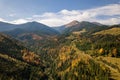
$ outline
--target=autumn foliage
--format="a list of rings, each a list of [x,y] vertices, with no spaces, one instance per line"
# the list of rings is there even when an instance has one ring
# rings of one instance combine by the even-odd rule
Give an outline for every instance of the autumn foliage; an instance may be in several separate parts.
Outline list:
[[[22,57],[24,61],[25,60],[27,62],[36,64],[40,64],[40,59],[38,55],[33,52],[31,52],[25,49],[26,50],[23,50],[21,51],[23,55]]]

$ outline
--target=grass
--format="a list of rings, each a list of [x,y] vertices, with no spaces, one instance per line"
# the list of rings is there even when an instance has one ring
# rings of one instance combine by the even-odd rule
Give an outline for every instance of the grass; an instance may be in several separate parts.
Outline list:
[[[105,64],[104,66],[108,67],[109,68],[111,72],[110,73],[111,75],[110,76],[112,80],[120,80],[120,58],[106,57],[99,57],[98,56],[97,61],[99,61]]]
[[[94,33],[94,35],[102,34],[103,35],[109,34],[114,35],[119,35],[120,33],[120,28],[110,28],[112,29],[105,30],[98,32]]]

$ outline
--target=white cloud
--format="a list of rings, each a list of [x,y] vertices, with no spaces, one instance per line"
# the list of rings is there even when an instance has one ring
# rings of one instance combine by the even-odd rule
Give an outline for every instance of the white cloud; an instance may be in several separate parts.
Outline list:
[[[0,18],[0,21],[4,21],[4,19],[2,18]]]
[[[96,8],[84,10],[70,10],[72,11],[65,9],[64,9],[60,11],[55,13],[53,12],[47,12],[40,15],[34,15],[31,17],[23,19],[19,19],[17,20],[11,21],[11,23],[18,24],[25,23],[29,21],[35,21],[51,26],[60,26],[68,23],[69,22],[73,21],[74,20],[83,21],[98,22],[105,24],[116,24],[120,23],[120,4],[112,4],[108,5]],[[97,18],[101,16],[104,16],[100,18]],[[107,16],[107,18],[104,17]]]
[[[50,26],[59,26],[67,23],[73,20],[84,21],[89,21],[100,22],[104,24],[115,24],[120,23],[120,21],[119,23],[120,19],[118,18],[113,17],[116,16],[116,15],[120,17],[120,5],[118,4],[110,4],[112,5],[107,5],[105,6],[92,9],[84,10],[74,10],[70,11],[65,9],[60,11],[56,13],[54,13],[48,12],[41,15],[35,15],[33,16],[33,20],[35,20],[42,23],[46,24]],[[96,18],[99,16],[106,16],[110,17],[110,18],[103,20],[105,19],[101,20]]]
[[[60,25],[65,23],[67,22],[61,19],[56,18],[52,18],[50,19],[45,19],[36,21],[47,25],[48,25],[52,27],[53,26],[57,26],[55,25],[60,26],[62,26]]]
[[[63,15],[77,15],[81,13],[77,10],[67,11],[69,10],[63,9],[65,10],[61,10],[59,13]]]
[[[116,24],[120,24],[120,17],[116,18],[112,18],[105,20],[98,20],[98,22],[105,24],[111,25]]]
[[[12,21],[9,23],[18,24],[22,24],[28,22],[27,20],[23,19],[20,19]]]
[[[0,18],[0,21],[3,22],[7,22],[7,23],[9,22],[3,19],[4,18]]]

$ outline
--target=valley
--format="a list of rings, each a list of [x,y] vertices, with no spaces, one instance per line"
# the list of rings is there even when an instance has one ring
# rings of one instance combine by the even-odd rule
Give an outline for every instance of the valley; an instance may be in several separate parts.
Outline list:
[[[120,58],[120,25],[112,25],[110,26],[98,23],[99,22],[90,22],[84,21],[80,22],[75,20],[67,24],[57,27],[50,27],[38,22],[30,22],[18,25],[15,25],[7,23],[3,23],[1,22],[0,24],[3,24],[10,28],[2,28],[3,25],[0,25],[0,64],[0,80],[119,80],[120,76],[120,62],[119,64]]]

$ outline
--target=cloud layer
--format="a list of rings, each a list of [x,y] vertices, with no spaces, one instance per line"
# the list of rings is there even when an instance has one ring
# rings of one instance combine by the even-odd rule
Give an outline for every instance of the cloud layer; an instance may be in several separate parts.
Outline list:
[[[47,12],[40,15],[33,15],[32,17],[23,19],[13,20],[15,21],[10,21],[10,23],[21,24],[19,23],[24,23],[30,21],[35,21],[46,24],[46,25],[53,26],[58,26],[63,25],[74,20],[83,21],[98,22],[105,24],[111,25],[115,24],[119,24],[120,22],[120,4],[112,4],[108,5],[96,8],[85,10],[72,10],[70,11],[65,9],[60,11],[56,13],[51,12]],[[0,18],[0,22],[1,21],[5,19]]]

